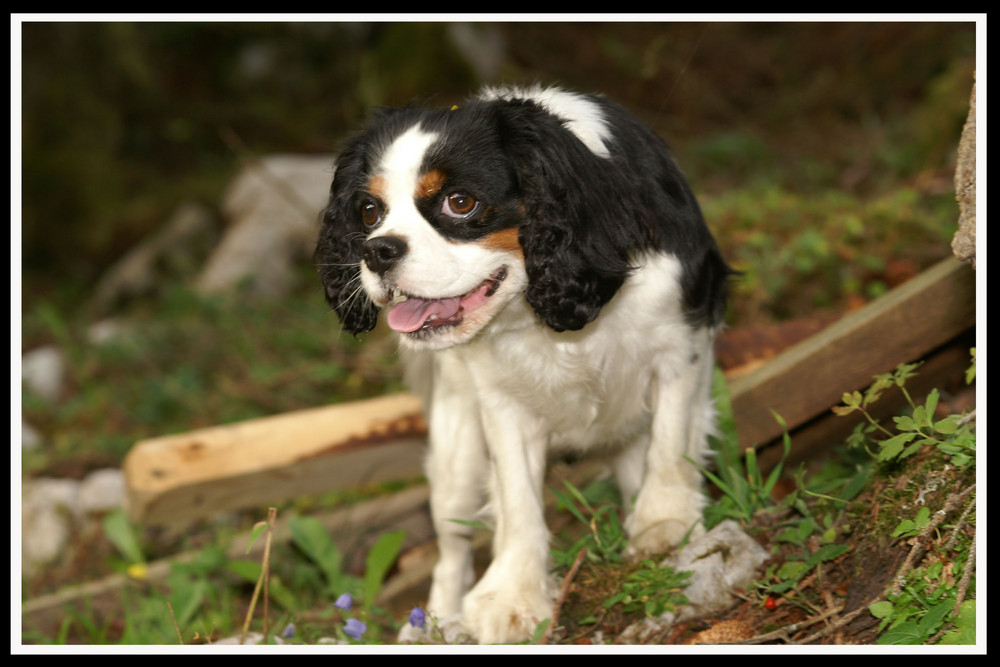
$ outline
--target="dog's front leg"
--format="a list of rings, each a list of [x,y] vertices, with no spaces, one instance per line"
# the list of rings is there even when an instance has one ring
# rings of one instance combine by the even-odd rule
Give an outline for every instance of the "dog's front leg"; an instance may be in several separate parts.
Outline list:
[[[548,531],[545,523],[542,489],[546,463],[546,436],[526,412],[502,397],[484,401],[483,422],[491,464],[489,479],[492,505],[495,516],[494,558],[484,576],[465,598],[463,604],[463,625],[482,643],[503,643],[520,641],[530,637],[539,622],[551,616],[552,597],[548,580]]]
[[[714,426],[714,410],[710,394],[713,368],[712,333],[704,329],[693,336],[695,344],[690,352],[686,350],[659,360],[659,368],[651,388],[652,420],[651,436],[645,460],[646,467],[634,505],[625,525],[629,537],[628,556],[663,553],[680,543],[687,533],[695,536],[703,532],[702,509],[705,503],[699,466],[708,448],[707,438]]]
[[[431,614],[442,619],[457,615],[461,612],[462,599],[474,582],[472,541],[474,529],[471,525],[482,505],[488,462],[478,408],[472,391],[453,391],[456,385],[438,382],[429,407],[430,449],[426,465],[431,491],[430,501],[432,518],[438,541],[439,559],[434,569],[428,605]]]

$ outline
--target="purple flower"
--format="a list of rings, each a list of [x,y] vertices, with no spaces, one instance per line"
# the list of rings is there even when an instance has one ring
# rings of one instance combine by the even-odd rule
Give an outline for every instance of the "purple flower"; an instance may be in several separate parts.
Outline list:
[[[354,618],[349,618],[346,622],[344,628],[345,633],[352,637],[356,640],[360,640],[367,628],[365,623]]]
[[[424,628],[426,617],[424,610],[416,606],[410,613],[409,620],[410,625],[419,628]]]
[[[340,595],[333,605],[341,609],[346,612],[350,610],[353,600],[350,594],[346,593]]]
[[[295,627],[294,623],[289,623],[279,635],[282,638],[288,639],[294,637]]]

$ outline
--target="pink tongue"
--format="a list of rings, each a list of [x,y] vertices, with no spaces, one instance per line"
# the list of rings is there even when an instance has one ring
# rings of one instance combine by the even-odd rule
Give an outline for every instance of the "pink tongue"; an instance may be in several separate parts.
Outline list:
[[[394,330],[405,333],[413,332],[421,328],[433,314],[444,320],[454,318],[458,313],[461,307],[461,297],[430,300],[411,297],[405,301],[399,303],[391,308],[388,313],[388,324]]]

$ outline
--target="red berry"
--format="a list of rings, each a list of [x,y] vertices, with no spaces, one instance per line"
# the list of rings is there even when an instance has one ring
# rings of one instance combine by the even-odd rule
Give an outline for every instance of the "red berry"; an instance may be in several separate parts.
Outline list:
[[[774,597],[769,596],[764,603],[765,608],[769,610],[773,610],[776,606],[776,601]]]

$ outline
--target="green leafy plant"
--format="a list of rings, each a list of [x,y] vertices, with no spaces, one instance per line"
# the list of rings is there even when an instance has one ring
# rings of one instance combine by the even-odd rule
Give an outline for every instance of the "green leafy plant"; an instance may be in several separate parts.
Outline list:
[[[586,497],[585,493],[565,479],[564,484],[566,491],[552,490],[558,501],[557,507],[567,511],[588,528],[587,532],[564,550],[553,548],[552,553],[556,567],[569,568],[581,550],[586,549],[587,559],[593,562],[620,563],[623,559],[622,552],[627,540],[620,519],[620,509],[617,504],[606,503],[597,505]]]
[[[673,611],[679,606],[688,604],[689,600],[682,591],[688,584],[692,573],[688,571],[677,572],[672,567],[661,567],[651,560],[645,559],[640,562],[640,567],[629,574],[622,586],[622,591],[603,602],[603,608],[608,609],[620,604],[624,613],[643,613],[648,617],[657,617],[666,612]]]
[[[363,581],[364,603],[369,606],[374,605],[376,597],[381,589],[386,575],[391,567],[397,561],[406,531],[398,530],[381,534],[366,556],[366,567]]]
[[[327,528],[316,518],[309,515],[291,518],[288,523],[293,543],[321,572],[325,580],[328,595],[335,596],[345,591],[353,590],[358,587],[356,579],[342,572],[343,556],[333,540]]]
[[[715,460],[715,472],[700,465],[702,472],[724,495],[719,501],[708,506],[705,511],[706,528],[710,528],[726,519],[733,519],[747,525],[757,513],[775,507],[773,496],[774,486],[780,478],[791,446],[791,441],[786,429],[782,439],[783,456],[776,466],[765,476],[757,460],[756,450],[751,447],[741,452],[732,415],[732,411],[725,379],[721,372],[717,370],[713,390],[718,416],[719,434],[710,438]],[[784,430],[785,424],[781,416],[775,413],[774,416]]]
[[[937,388],[931,391],[923,403],[917,404],[905,387],[906,380],[913,377],[920,364],[900,364],[893,372],[875,376],[875,380],[864,392],[856,391],[843,394],[843,405],[834,408],[835,413],[842,416],[860,412],[866,419],[856,427],[848,442],[853,445],[867,448],[870,442],[874,442],[878,449],[873,455],[880,462],[899,461],[908,458],[925,447],[935,447],[948,456],[954,465],[964,467],[974,463],[976,448],[974,422],[965,416],[953,414],[938,420],[935,416],[940,396]],[[886,427],[872,415],[869,408],[891,387],[898,387],[911,409],[911,414],[894,417],[895,431]],[[975,378],[975,349],[972,349],[973,363],[966,375],[968,383]]]
[[[907,577],[900,593],[891,595],[888,599],[870,605],[869,610],[880,622],[877,643],[881,645],[920,644],[932,643],[932,639],[944,630],[957,603],[957,588],[954,577],[961,572],[945,572],[945,564],[938,560],[926,567],[914,569]],[[962,607],[948,641],[957,643],[961,640],[975,642],[975,622],[974,605]]]
[[[885,597],[869,605],[870,614],[879,620],[878,644],[895,645],[900,644],[975,643],[975,606],[964,598],[975,589],[975,552],[974,535],[975,483],[946,496],[943,507],[936,511],[924,504],[923,490],[914,503],[920,505],[915,513],[900,520],[891,532],[891,538],[910,541],[911,547],[908,556]],[[854,430],[849,442],[854,448],[866,450],[879,463],[893,463],[905,460],[926,449],[938,452],[959,471],[971,469],[976,463],[975,413],[937,417],[940,395],[937,389],[931,390],[923,403],[916,402],[906,388],[906,382],[915,375],[919,364],[901,364],[893,372],[875,376],[874,382],[863,392],[855,391],[844,395],[843,404],[834,409],[837,414],[845,416],[859,411],[866,419]],[[870,408],[887,389],[898,387],[909,406],[909,413],[893,417],[894,429],[888,428],[872,415]],[[941,537],[945,521],[964,503],[966,509],[952,524],[947,539]],[[967,384],[975,380],[976,355],[974,347],[971,351],[971,364],[965,374]],[[929,476],[942,477],[945,471],[933,471]],[[931,550],[922,561],[917,557]]]
[[[119,507],[105,515],[102,521],[102,526],[105,537],[111,542],[125,559],[130,567],[141,566],[145,560],[140,543],[139,533],[135,526],[130,522],[125,511]]]
[[[354,602],[355,595],[359,595],[360,605],[356,615],[344,619],[344,624],[336,631],[356,642],[370,643],[379,641],[378,632],[368,632],[372,619],[387,620],[385,611],[376,607],[375,602],[390,568],[396,562],[405,537],[405,531],[399,530],[382,533],[367,552],[364,576],[359,579],[343,571],[343,556],[331,537],[327,528],[315,517],[304,516],[292,518],[289,523],[294,544],[321,570],[327,584],[326,590],[331,599],[336,598],[336,605],[346,613]]]

